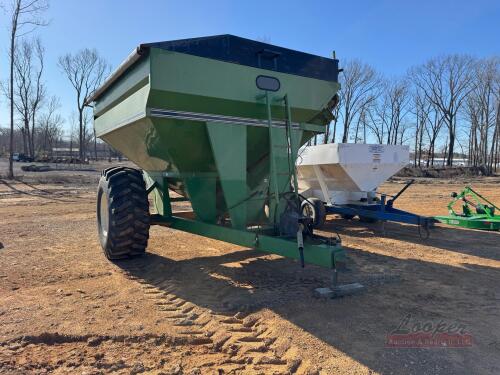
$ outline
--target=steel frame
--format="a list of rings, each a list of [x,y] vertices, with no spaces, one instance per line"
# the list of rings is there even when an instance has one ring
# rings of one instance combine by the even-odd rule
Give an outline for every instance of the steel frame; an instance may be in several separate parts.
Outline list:
[[[163,197],[164,215],[155,214],[151,216],[151,224],[164,226],[202,236],[235,244],[241,246],[252,248],[256,250],[285,257],[300,260],[300,255],[297,245],[297,239],[264,234],[257,230],[244,230],[231,228],[221,225],[208,223],[198,220],[188,219],[174,214],[171,205],[172,198],[169,197],[168,191],[162,193]],[[338,239],[328,239],[316,237],[317,238],[305,238],[303,245],[303,254],[305,263],[318,265],[334,269],[342,268],[345,264],[345,253]],[[155,185],[154,189],[160,189],[159,185]]]
[[[500,212],[500,208],[498,207],[486,198],[474,190],[470,186],[466,186],[464,190],[458,194],[454,193],[452,195],[453,199],[449,203],[447,207],[449,212],[449,216],[436,216],[435,219],[444,224],[462,227],[470,229],[489,230],[496,231],[500,230],[500,215],[495,215],[495,210]],[[454,210],[454,206],[459,201],[463,201],[462,209],[463,211],[462,215]],[[469,206],[473,207],[477,210],[479,209],[482,213],[474,213]]]
[[[325,202],[325,208],[327,213],[332,214],[359,216],[373,219],[384,222],[389,221],[416,225],[427,231],[431,228],[436,220],[432,218],[419,215],[406,211],[394,208],[393,204],[409,186],[413,184],[414,180],[408,181],[402,189],[388,200],[386,194],[381,194],[379,203],[361,204],[336,204],[331,201],[324,176],[319,166],[314,166],[315,175],[320,185],[323,197],[323,202]]]

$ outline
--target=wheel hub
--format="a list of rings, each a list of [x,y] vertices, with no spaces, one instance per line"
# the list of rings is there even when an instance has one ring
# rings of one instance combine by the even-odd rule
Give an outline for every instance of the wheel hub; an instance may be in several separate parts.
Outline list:
[[[109,227],[109,215],[108,200],[106,194],[103,192],[100,199],[100,207],[99,216],[100,214],[99,221],[101,233],[105,236],[107,236]]]

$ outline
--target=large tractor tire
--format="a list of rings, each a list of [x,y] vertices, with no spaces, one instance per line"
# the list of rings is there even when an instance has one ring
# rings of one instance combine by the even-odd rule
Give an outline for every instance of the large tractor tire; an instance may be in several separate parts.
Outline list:
[[[301,207],[302,212],[303,216],[312,218],[312,222],[313,228],[317,229],[321,228],[325,224],[326,218],[326,211],[324,203],[320,199],[316,198],[308,198],[307,200],[303,200]]]
[[[145,183],[141,171],[132,168],[122,167],[112,167],[103,171],[99,181],[97,197],[97,224],[100,243],[107,258],[111,260],[117,260],[141,255],[145,253],[149,236],[150,219],[149,212],[149,203]]]

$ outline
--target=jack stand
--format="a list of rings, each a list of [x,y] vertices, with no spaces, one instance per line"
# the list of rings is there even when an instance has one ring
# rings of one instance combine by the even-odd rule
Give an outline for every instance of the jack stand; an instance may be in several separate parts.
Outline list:
[[[302,268],[304,268],[305,267],[304,254],[303,233],[302,235],[303,231],[304,228],[302,223],[299,223],[299,229],[297,235],[297,240],[299,253],[300,263]]]
[[[384,219],[383,221],[382,219],[380,222],[380,232],[381,236],[386,236],[385,223]]]
[[[356,282],[349,284],[338,284],[338,272],[335,267],[332,272],[332,288],[316,288],[314,291],[314,296],[322,298],[336,298],[356,294],[361,292],[366,288],[361,284]]]

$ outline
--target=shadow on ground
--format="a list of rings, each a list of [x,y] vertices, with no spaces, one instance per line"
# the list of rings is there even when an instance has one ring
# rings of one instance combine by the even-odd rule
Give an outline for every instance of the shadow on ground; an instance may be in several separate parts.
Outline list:
[[[26,182],[19,180],[9,181],[4,179],[0,179],[0,183],[4,185],[12,191],[13,193],[37,197],[48,200],[58,202],[63,202],[67,203],[76,202],[76,199],[79,199],[79,197],[72,196],[72,199],[64,198],[60,198],[54,197],[55,193],[54,191],[47,190],[38,188],[35,186]],[[31,190],[22,190],[14,185],[18,184],[28,188]],[[60,192],[60,190],[57,191]]]
[[[355,219],[349,220],[330,218],[326,223],[322,230],[326,232],[344,234],[351,237],[364,238],[373,238],[382,236],[386,238],[422,245],[493,260],[500,260],[500,251],[498,250],[500,241],[500,232],[465,229],[459,229],[438,224],[430,230],[430,234],[429,238],[422,238],[416,226],[392,222],[385,223],[385,230],[382,231],[380,223],[371,224],[361,223]],[[476,246],[480,240],[481,246]]]
[[[500,305],[498,296],[492,288],[500,279],[500,269],[468,265],[462,268],[410,259],[404,260],[351,248],[346,250],[351,260],[350,271],[341,274],[340,282],[360,281],[368,287],[364,294],[332,300],[321,300],[313,297],[313,288],[329,285],[331,271],[311,265],[302,270],[297,263],[288,259],[265,256],[253,250],[236,251],[225,255],[204,257],[177,261],[159,254],[150,253],[144,257],[116,263],[128,274],[195,304],[221,314],[233,314],[238,311],[249,313],[269,309],[324,342],[377,372],[402,374],[444,373],[449,374],[468,373],[500,373],[500,337],[497,312]],[[471,334],[481,338],[472,347],[456,349],[390,349],[385,347],[386,336],[409,313],[416,321],[437,323],[441,320],[465,324]],[[457,322],[455,317],[471,316],[469,320]]]

